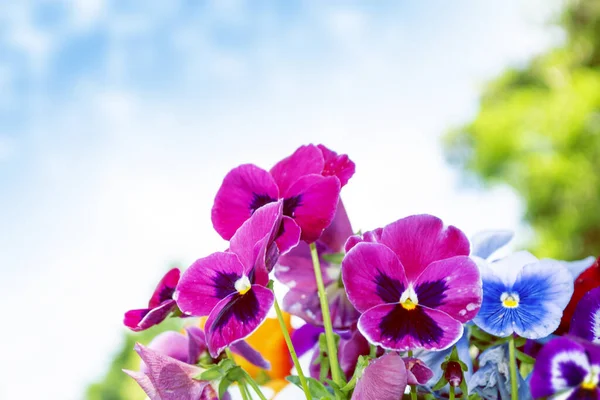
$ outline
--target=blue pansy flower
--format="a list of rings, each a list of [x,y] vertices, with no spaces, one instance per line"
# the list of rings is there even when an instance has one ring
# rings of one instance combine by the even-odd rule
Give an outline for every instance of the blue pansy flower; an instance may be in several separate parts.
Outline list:
[[[530,253],[523,251],[491,263],[482,260],[478,262],[483,283],[483,301],[480,311],[473,321],[481,329],[495,336],[505,337],[515,333],[520,336],[531,339],[542,338],[552,333],[559,325],[563,311],[573,294],[573,279],[567,268],[557,261],[548,259],[539,260]]]

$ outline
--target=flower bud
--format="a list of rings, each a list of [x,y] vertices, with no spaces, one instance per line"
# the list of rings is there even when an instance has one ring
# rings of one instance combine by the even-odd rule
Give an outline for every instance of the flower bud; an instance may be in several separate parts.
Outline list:
[[[459,387],[462,382],[463,378],[463,372],[460,363],[456,361],[449,361],[445,369],[444,377],[452,387]]]

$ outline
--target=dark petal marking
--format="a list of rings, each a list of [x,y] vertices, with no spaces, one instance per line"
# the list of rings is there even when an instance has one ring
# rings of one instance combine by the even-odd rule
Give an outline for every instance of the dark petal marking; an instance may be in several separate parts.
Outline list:
[[[253,290],[250,290],[242,296],[240,293],[234,295],[229,303],[222,309],[220,313],[216,316],[212,331],[221,330],[224,325],[233,317],[245,324],[255,320],[259,310],[260,306]]]
[[[448,288],[444,280],[440,281],[424,282],[416,286],[415,290],[419,304],[431,308],[436,308],[443,304],[443,302],[446,297],[445,293]]]
[[[259,208],[265,205],[275,201],[277,200],[272,198],[267,194],[261,194],[253,193],[253,198],[251,203],[250,206],[251,213],[253,213]]]
[[[600,392],[596,389],[586,389],[579,387],[566,399],[569,400],[596,400],[600,399]]]
[[[397,305],[388,315],[384,317],[379,325],[382,336],[397,341],[401,338],[406,336],[410,336],[416,339],[422,343],[439,343],[443,337],[443,331],[430,316],[425,313],[421,307],[417,307],[411,311],[404,309],[401,305]]]
[[[293,197],[284,199],[283,208],[283,215],[293,218],[296,208],[302,205],[302,195],[298,195]]]
[[[175,291],[175,287],[170,287],[166,286],[161,289],[161,290],[158,295],[159,301],[161,303],[167,300],[173,299],[173,295]]]
[[[401,296],[405,289],[404,284],[398,280],[390,277],[379,271],[376,280],[377,287],[376,291],[377,295],[384,301],[387,303],[395,303],[399,302]]]
[[[565,379],[567,386],[572,388],[580,385],[583,381],[587,375],[587,371],[579,365],[573,362],[567,361],[559,363],[559,367],[561,376]]]
[[[225,273],[218,271],[213,278],[214,285],[216,293],[215,292],[215,297],[221,299],[236,291],[235,286],[235,282],[241,277],[234,273]]]

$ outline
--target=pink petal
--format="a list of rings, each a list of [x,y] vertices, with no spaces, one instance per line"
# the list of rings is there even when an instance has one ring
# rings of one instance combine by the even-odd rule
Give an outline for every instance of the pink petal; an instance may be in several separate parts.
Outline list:
[[[469,242],[465,235],[458,229],[453,226],[444,227],[443,223],[439,218],[424,214],[410,216],[399,220],[384,227],[381,241],[395,252],[404,266],[409,281],[414,281],[429,264],[436,261],[460,255],[469,255]]]
[[[181,278],[174,296],[180,309],[185,313],[196,316],[205,316],[209,314],[220,300],[237,291],[234,286],[236,281],[243,276],[246,272],[237,255],[230,252],[217,252],[207,257],[197,260],[185,271]]]
[[[311,144],[311,145],[300,146],[292,155],[285,158],[276,164],[270,171],[271,175],[278,186],[281,193],[285,193],[294,183],[305,175],[316,174],[320,174],[323,169],[324,165],[323,155],[320,149]]]
[[[152,308],[156,307],[165,301],[171,299],[174,291],[180,278],[180,272],[178,268],[174,268],[167,272],[158,284],[154,292],[152,297],[149,302],[148,307]]]
[[[386,246],[376,243],[359,243],[346,255],[342,262],[342,276],[344,285],[350,301],[358,311],[363,312],[377,305],[389,303],[398,303],[402,294],[408,285],[403,266],[396,255]]]
[[[344,251],[344,244],[349,237],[353,235],[352,227],[344,206],[340,197],[337,207],[335,215],[331,223],[323,232],[319,240],[330,248],[334,252],[338,253]]]
[[[355,163],[350,160],[346,154],[340,155],[321,144],[317,146],[322,152],[324,159],[324,167],[322,173],[323,176],[336,176],[340,181],[342,187],[346,185],[349,180],[355,173]]]
[[[254,211],[264,205],[277,200],[279,196],[279,191],[275,182],[268,172],[252,164],[244,164],[230,171],[226,176],[216,196],[212,210],[212,222],[215,229],[224,239],[229,240],[240,226],[251,216]]]
[[[443,311],[455,319],[463,323],[473,319],[481,307],[483,291],[481,277],[477,265],[468,256],[458,256],[431,263],[415,281],[414,285],[418,298],[419,304],[431,308]]]
[[[404,362],[400,356],[396,354],[387,354],[370,362],[363,372],[363,375],[359,378],[352,396],[352,400],[397,400],[402,398],[407,384],[407,374]]]
[[[324,229],[328,227],[332,221],[335,214],[339,198],[340,187],[340,183],[338,179],[334,177],[323,177],[319,175],[306,175],[295,182],[284,194],[287,204],[293,203],[293,207],[289,207],[289,212],[284,205],[284,214],[293,217],[302,230],[302,234],[301,239],[310,243],[316,241],[321,235]]]

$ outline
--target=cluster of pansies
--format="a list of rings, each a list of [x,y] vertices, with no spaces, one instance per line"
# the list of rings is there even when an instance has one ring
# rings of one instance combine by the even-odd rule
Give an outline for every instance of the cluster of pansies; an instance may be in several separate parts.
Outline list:
[[[321,145],[302,146],[268,171],[249,163],[227,173],[213,203],[212,220],[216,232],[229,242],[227,249],[202,257],[183,272],[173,268],[160,281],[146,308],[127,311],[123,323],[134,331],[146,330],[168,318],[184,318],[185,331],[160,333],[148,346],[137,344],[135,349],[143,360],[139,371],[128,371],[152,400],[230,399],[233,386],[243,399],[266,398],[261,389],[280,376],[301,389],[307,399],[376,400],[458,398],[481,399],[529,399],[533,398],[600,399],[600,270],[593,257],[574,262],[538,259],[528,252],[518,252],[496,260],[492,256],[512,239],[510,232],[484,232],[469,240],[462,231],[429,214],[407,216],[378,229],[355,234],[339,194],[356,170],[352,160]],[[274,337],[284,340],[291,359],[276,358],[277,366],[268,361]],[[282,310],[304,320],[304,325],[291,333]],[[280,331],[263,328],[273,308],[278,316]],[[280,306],[272,288],[283,284],[288,290]],[[303,369],[298,357],[310,358],[309,367]],[[264,373],[249,373],[243,364]],[[293,361],[295,374],[289,371]]]

